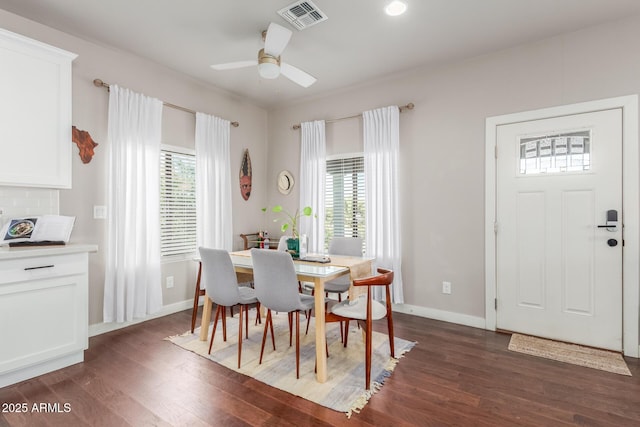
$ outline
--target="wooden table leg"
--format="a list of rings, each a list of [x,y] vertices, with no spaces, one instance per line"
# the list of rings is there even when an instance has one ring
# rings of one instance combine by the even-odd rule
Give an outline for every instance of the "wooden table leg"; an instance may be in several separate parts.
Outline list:
[[[213,303],[205,293],[201,324],[200,339],[202,341],[207,341],[208,337],[208,331],[211,318],[212,308]]]
[[[316,278],[314,285],[315,292],[314,296],[315,300],[315,320],[316,342],[317,379],[318,382],[323,383],[327,381],[327,369],[326,346],[325,312],[324,283],[322,280]]]

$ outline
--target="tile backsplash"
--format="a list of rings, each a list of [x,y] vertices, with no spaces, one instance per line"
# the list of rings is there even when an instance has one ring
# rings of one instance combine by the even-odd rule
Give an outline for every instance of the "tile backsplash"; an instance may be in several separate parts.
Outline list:
[[[21,217],[29,215],[59,214],[59,190],[52,189],[0,186],[0,209],[2,212],[0,215],[0,224],[3,224],[11,218]]]

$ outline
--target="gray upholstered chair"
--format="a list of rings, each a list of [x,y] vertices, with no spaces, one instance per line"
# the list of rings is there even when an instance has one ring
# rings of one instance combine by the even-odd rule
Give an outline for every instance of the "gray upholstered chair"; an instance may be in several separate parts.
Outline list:
[[[371,366],[372,352],[372,321],[381,319],[387,316],[387,323],[391,357],[395,357],[394,350],[394,336],[391,304],[390,287],[393,281],[394,275],[393,271],[380,268],[377,268],[378,275],[359,279],[354,279],[353,286],[367,286],[367,295],[361,295],[354,301],[344,301],[333,306],[325,317],[325,322],[346,322],[345,327],[344,346],[347,347],[349,320],[353,319],[358,321],[358,323],[365,331],[365,360],[366,390],[370,389]],[[385,286],[386,305],[372,299],[372,286]]]
[[[217,305],[209,349],[210,355],[219,318],[222,314],[223,340],[226,341],[226,307],[240,306],[238,336],[238,369],[241,365],[243,317],[243,311],[246,316],[245,327],[248,336],[248,310],[250,304],[256,304],[257,312],[257,318],[260,314],[260,309],[255,290],[249,287],[239,287],[236,275],[229,253],[224,250],[199,247],[202,269],[202,278],[209,298]]]
[[[290,236],[284,235],[280,237],[279,242],[277,248],[278,251],[285,251],[285,253],[288,249],[287,244],[287,240],[292,237]]]
[[[356,237],[334,237],[329,244],[329,255],[355,256],[360,257],[362,256],[362,249],[363,239]],[[344,275],[330,281],[325,282],[325,294],[327,297],[329,293],[336,293],[338,297],[338,302],[342,301],[342,294],[348,291],[351,284],[350,277],[349,275]],[[307,323],[306,333],[308,333],[309,323],[309,317]],[[341,339],[344,339],[342,332],[342,324],[341,327]],[[312,296],[314,293],[313,288],[310,289]]]
[[[271,333],[273,348],[275,352],[275,339],[273,331],[272,311],[289,313],[290,339],[290,346],[292,334],[292,314],[295,314],[296,340],[296,378],[299,378],[299,355],[300,351],[299,344],[300,339],[299,326],[299,312],[310,310],[314,304],[314,298],[308,295],[299,294],[298,281],[292,258],[287,252],[253,249],[251,253],[253,265],[254,283],[257,297],[261,305],[267,308],[267,313],[263,335],[260,357],[261,364],[268,331]]]
[[[362,256],[362,249],[363,239],[356,237],[335,237],[330,242],[328,251],[329,255],[355,256],[360,257]],[[351,284],[350,279],[348,275],[344,275],[325,283],[325,293],[338,293],[338,301],[341,301],[341,294],[348,291]]]

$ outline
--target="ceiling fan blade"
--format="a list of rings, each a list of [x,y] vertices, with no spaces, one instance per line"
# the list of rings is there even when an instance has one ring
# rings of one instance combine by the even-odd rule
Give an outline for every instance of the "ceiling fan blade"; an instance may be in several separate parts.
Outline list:
[[[258,64],[258,60],[248,60],[244,61],[240,61],[228,63],[210,65],[212,69],[220,71],[254,66]]]
[[[301,86],[306,88],[310,86],[315,83],[317,79],[309,74],[292,65],[282,62],[281,65],[281,74]]]
[[[281,55],[288,43],[292,35],[292,31],[274,23],[270,23],[266,33],[264,52],[275,57],[277,57]]]

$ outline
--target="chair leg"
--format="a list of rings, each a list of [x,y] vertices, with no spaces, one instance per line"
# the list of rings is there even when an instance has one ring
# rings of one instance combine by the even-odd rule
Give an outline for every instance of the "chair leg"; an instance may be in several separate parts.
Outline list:
[[[367,318],[365,329],[366,327],[365,359],[366,381],[365,379],[366,390],[370,389],[371,370],[372,348],[372,323],[370,318]]]
[[[199,265],[195,289],[194,301],[192,313],[191,332],[192,334],[194,331],[196,322],[200,292],[200,283],[201,275],[202,263],[199,263]]]
[[[262,322],[261,318],[260,309],[261,307],[259,302],[257,302],[256,305],[256,309],[257,313],[256,314],[256,318],[255,325],[263,323]]]
[[[227,342],[227,336],[226,331],[227,333],[226,324],[226,306],[222,306],[222,317],[223,335],[223,341]]]
[[[341,338],[341,342],[344,342],[345,339],[343,331],[343,322],[340,322],[340,328]],[[340,302],[342,301],[342,297],[341,299],[342,294],[340,293],[338,293],[338,302]]]
[[[269,327],[272,321],[271,316],[271,311],[272,310],[268,309],[265,322],[265,325],[261,347],[261,351],[260,355],[259,364],[261,364],[263,356],[265,343],[266,343],[266,339]],[[273,328],[272,330],[272,339],[273,337]],[[274,351],[275,349],[275,341],[274,343]]]
[[[275,341],[274,330],[273,325],[273,321],[271,317],[270,320],[270,331],[271,333],[273,350],[275,351],[276,350]]]
[[[347,347],[348,336],[349,320],[347,320],[343,323],[345,323],[344,330],[344,339],[343,343],[345,348]]]
[[[298,309],[295,313],[296,333],[296,378],[299,379],[300,349],[300,323],[299,325],[300,312]]]
[[[307,319],[305,334],[306,336],[308,333],[310,322],[311,314],[311,310],[310,310],[305,311],[305,312]]]
[[[217,306],[214,321],[211,337],[210,343],[209,350],[208,354],[211,354],[212,345],[213,343],[216,330],[220,311],[220,306]]]
[[[288,315],[289,324],[290,340],[290,348],[292,345],[292,332],[293,332],[292,328],[293,316],[293,312],[289,312]]]
[[[241,363],[242,342],[243,340],[242,334],[243,324],[243,308],[247,307],[246,306],[240,305],[239,316],[238,340],[238,369],[240,369]],[[248,311],[247,313],[247,320],[248,318]],[[248,327],[248,322],[247,324],[247,329]],[[248,333],[248,328],[247,330],[247,335]]]
[[[390,347],[390,354],[392,358],[396,357],[394,356],[394,334],[392,314],[391,299],[389,287],[387,286],[386,292],[387,322],[389,339]]]
[[[388,322],[388,330],[390,349],[390,356],[395,359],[394,348],[394,336],[393,323],[392,319],[390,315],[388,315],[387,324]]]
[[[197,316],[199,297],[199,293],[197,289],[196,290],[196,294],[194,298],[194,302],[193,306],[191,324],[191,333],[193,333],[195,329],[195,327]]]
[[[248,306],[246,305],[240,305],[240,312],[242,316],[244,310],[245,322],[245,337],[249,336],[248,335],[248,322],[249,324]],[[240,328],[244,327],[242,326],[244,325],[240,324]]]

